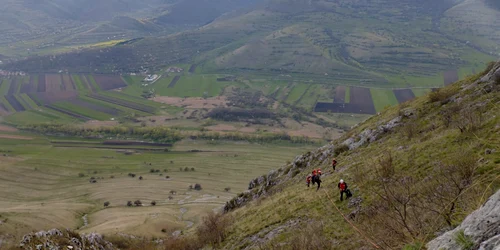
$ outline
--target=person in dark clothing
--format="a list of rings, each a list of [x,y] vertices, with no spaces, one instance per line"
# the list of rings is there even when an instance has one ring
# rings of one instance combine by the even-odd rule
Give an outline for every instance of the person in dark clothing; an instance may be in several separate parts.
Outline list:
[[[310,187],[310,184],[312,179],[312,175],[311,174],[306,177],[306,181],[307,187]]]
[[[338,182],[338,187],[340,191],[340,201],[343,201],[343,194],[346,193],[348,186],[347,187],[347,183],[343,182],[345,181],[341,179],[339,183]],[[346,194],[346,198],[347,198],[347,194]]]
[[[316,182],[318,186],[317,188],[317,192],[319,190],[321,183],[320,175],[318,175],[316,170],[313,170],[312,175],[312,184],[314,185]]]
[[[332,162],[333,171],[334,170],[336,169],[337,162],[335,158],[334,158]]]

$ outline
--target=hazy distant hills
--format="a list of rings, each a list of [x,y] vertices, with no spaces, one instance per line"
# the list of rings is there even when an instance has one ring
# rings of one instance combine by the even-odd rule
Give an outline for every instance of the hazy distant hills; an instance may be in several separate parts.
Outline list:
[[[110,40],[127,39],[138,37],[154,35],[163,35],[203,25],[230,11],[247,6],[256,1],[250,0],[217,0],[213,1],[199,0],[147,0],[143,1],[125,0],[0,0],[0,31],[3,35],[0,39],[0,52],[14,57],[28,55],[35,53],[51,53],[51,50],[57,51],[58,47],[70,45],[88,44]]]
[[[97,51],[78,52],[77,56],[70,54],[52,58],[48,63],[45,57],[36,57],[13,64],[8,67],[30,71],[55,70],[121,72],[137,71],[141,67],[153,69],[175,63],[197,63],[205,72],[245,72],[250,74],[267,75],[287,74],[306,79],[327,79],[352,84],[392,84],[416,86],[420,80],[441,84],[443,72],[451,72],[463,76],[483,67],[486,62],[497,59],[500,54],[500,29],[497,24],[500,19],[500,12],[492,7],[494,1],[482,0],[338,0],[334,1],[274,0],[259,2],[221,0],[213,2],[201,0],[184,0],[167,7],[160,15],[140,24],[120,17],[119,23],[128,29],[138,28],[153,33],[158,27],[177,25],[190,26],[192,30],[164,37],[150,37],[139,42]]]

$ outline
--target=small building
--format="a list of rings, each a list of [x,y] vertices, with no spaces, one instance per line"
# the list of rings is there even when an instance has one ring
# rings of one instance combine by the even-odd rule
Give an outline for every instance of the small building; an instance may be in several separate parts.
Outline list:
[[[175,67],[169,67],[166,71],[166,72],[171,73],[180,73],[184,71],[184,69],[183,68]]]
[[[143,80],[147,82],[152,82],[156,80],[158,77],[159,76],[155,74],[153,75],[149,75]]]

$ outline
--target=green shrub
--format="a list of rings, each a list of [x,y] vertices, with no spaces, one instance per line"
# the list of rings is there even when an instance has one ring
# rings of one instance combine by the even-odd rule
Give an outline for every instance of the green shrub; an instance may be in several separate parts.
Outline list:
[[[335,155],[339,155],[345,152],[349,151],[349,146],[344,144],[340,144],[335,147],[334,152]]]
[[[458,92],[453,89],[449,88],[442,88],[430,93],[429,92],[428,98],[429,96],[429,100],[431,103],[438,102],[445,103],[446,101],[447,100],[455,94]]]

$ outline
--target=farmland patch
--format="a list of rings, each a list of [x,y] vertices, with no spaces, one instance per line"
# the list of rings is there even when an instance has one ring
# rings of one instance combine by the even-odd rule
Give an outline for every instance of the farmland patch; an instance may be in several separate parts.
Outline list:
[[[19,78],[14,78],[11,80],[11,84],[8,90],[7,95],[12,95],[16,94],[19,88],[20,82],[21,84],[21,79]]]
[[[444,73],[444,84],[445,86],[453,83],[458,81],[459,80],[459,76],[457,70],[450,70],[445,72]]]
[[[65,90],[74,90],[76,89],[71,76],[66,74],[64,74],[63,76],[62,74],[62,79],[63,85]]]
[[[373,99],[376,110],[378,112],[382,111],[385,107],[389,106],[396,105],[398,104],[398,100],[396,98],[393,91],[389,89],[370,89],[371,94]]]
[[[372,98],[371,93],[369,88],[357,87],[350,87],[350,103],[352,104],[356,104],[356,107],[359,107],[360,110],[359,113],[364,113],[373,114],[377,111],[375,111],[375,107]],[[353,112],[356,113],[358,112]]]
[[[107,96],[101,95],[103,94],[99,94],[93,93],[95,94],[90,94],[89,97],[99,100],[122,106],[125,107],[141,111],[147,113],[154,114],[155,110],[155,108],[148,106],[123,100],[118,98]]]
[[[38,77],[38,81],[37,92],[45,92],[46,90],[46,81],[45,76],[44,74],[40,74]]]
[[[397,90],[393,90],[396,97],[399,103],[403,103],[407,101],[411,100],[415,98],[415,96],[412,90],[410,89],[399,89]]]
[[[7,94],[11,84],[11,79],[3,79],[0,83],[0,96],[3,96]]]
[[[50,92],[46,92],[34,94],[32,100],[37,100],[41,103],[46,104],[50,104],[56,102],[70,99],[75,98],[78,94],[78,92],[74,91],[63,91],[57,90],[59,91]],[[39,105],[41,104],[36,103]]]
[[[344,86],[337,86],[335,89],[335,95],[333,101],[335,103],[345,103],[346,89],[346,87]]]
[[[80,75],[80,79],[82,80],[83,84],[87,86],[88,87],[86,88],[91,90],[91,92],[96,92],[97,90],[96,86],[93,85],[89,78],[85,75]]]
[[[61,75],[57,74],[46,74],[45,77],[45,92],[55,92],[63,90],[62,80]]]
[[[57,111],[66,115],[68,115],[72,117],[84,120],[91,120],[90,118],[73,112],[57,107],[50,105],[46,105],[47,108]]]
[[[3,125],[0,125],[0,132],[17,132],[18,130],[16,128]]]
[[[118,115],[120,112],[120,110],[113,108],[106,107],[98,105],[93,103],[87,102],[78,98],[70,100],[69,99],[69,103],[86,108],[100,112],[112,115]]]
[[[318,102],[315,107],[314,111],[317,112],[327,112],[329,111],[333,113],[342,113],[363,114],[375,114],[375,109],[369,110],[364,106],[359,104],[349,103],[334,103]]]
[[[189,73],[195,73],[197,66],[196,64],[192,64],[189,69]]]
[[[32,81],[33,76],[30,76],[29,79],[29,81],[22,81],[21,83],[20,92],[18,93],[29,93],[31,90],[31,84],[33,80]]]
[[[192,97],[188,98],[174,97],[159,96],[151,99],[151,100],[162,103],[172,105],[178,107],[196,109],[206,108],[210,109],[218,107],[227,107],[227,100],[225,96],[221,96],[208,98],[204,99],[205,98]]]
[[[92,75],[95,80],[95,81],[101,90],[109,90],[116,89],[124,87],[128,86],[127,85],[120,76],[116,75]]]
[[[175,76],[172,80],[168,86],[168,88],[172,88],[175,87],[175,86],[177,82],[180,78],[182,76]]]
[[[25,140],[31,140],[34,138],[30,137],[17,135],[10,135],[4,134],[0,134],[0,138],[6,139],[10,139]]]
[[[22,104],[16,99],[14,95],[8,95],[4,97],[6,98],[6,99],[9,103],[15,110],[17,112],[24,111],[26,110]]]

